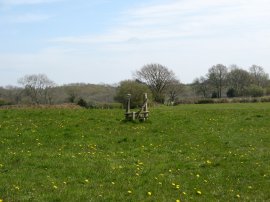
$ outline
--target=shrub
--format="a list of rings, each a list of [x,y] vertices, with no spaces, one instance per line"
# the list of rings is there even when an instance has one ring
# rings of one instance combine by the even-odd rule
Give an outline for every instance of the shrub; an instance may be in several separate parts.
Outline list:
[[[261,87],[256,85],[252,85],[246,89],[246,93],[248,96],[255,97],[259,97],[263,96],[264,92],[264,89]]]
[[[270,102],[270,97],[269,96],[267,97],[263,97],[261,98],[261,102]]]
[[[148,95],[148,100],[151,100],[152,96],[152,94],[149,88],[145,84],[139,83],[135,81],[130,80],[126,80],[121,82],[119,88],[118,86],[116,97],[115,95],[115,100],[123,104],[124,105],[126,105],[127,94],[131,94],[131,108],[135,108],[143,104],[144,93],[147,93]]]
[[[226,98],[222,98],[218,99],[214,99],[214,103],[230,103],[230,100]]]
[[[79,106],[87,108],[88,106],[87,102],[82,98],[80,98],[77,103]]]
[[[0,99],[0,106],[9,105],[11,105],[11,103],[2,99]]]
[[[196,104],[213,104],[214,102],[214,100],[212,99],[200,99],[202,100],[198,100]]]

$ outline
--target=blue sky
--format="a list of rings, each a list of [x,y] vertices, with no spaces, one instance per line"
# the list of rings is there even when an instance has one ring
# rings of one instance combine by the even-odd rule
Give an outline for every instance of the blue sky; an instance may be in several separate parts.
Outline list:
[[[0,0],[0,86],[10,85],[17,85],[17,79],[27,74],[45,73],[50,78],[59,84],[78,82],[95,83],[116,83],[122,80],[132,78],[132,73],[148,63],[160,63],[173,70],[181,81],[185,83],[192,82],[194,78],[204,75],[211,66],[220,63],[227,65],[236,64],[247,70],[253,64],[261,65],[270,74],[270,1],[266,0],[153,0],[120,1],[116,0]]]

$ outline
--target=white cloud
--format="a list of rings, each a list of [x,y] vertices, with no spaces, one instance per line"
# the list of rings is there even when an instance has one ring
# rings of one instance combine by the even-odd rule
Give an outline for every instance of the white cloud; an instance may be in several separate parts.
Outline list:
[[[201,1],[195,0],[186,0],[178,1],[178,0],[162,4],[133,9],[126,12],[121,16],[120,22],[117,27],[112,28],[106,33],[96,36],[78,36],[62,37],[54,40],[54,41],[70,43],[95,43],[110,42],[112,43],[121,42],[119,43],[128,42],[133,39],[145,41],[158,40],[165,40],[175,38],[182,40],[188,37],[197,37],[201,38],[206,37],[219,37],[228,34],[240,35],[252,33],[265,29],[268,33],[269,31],[268,21],[270,20],[270,1],[262,0],[205,0]]]
[[[65,36],[49,40],[51,45],[57,47],[29,55],[25,54],[21,55],[0,56],[1,66],[8,67],[24,74],[35,73],[45,73],[58,83],[77,82],[86,82],[95,83],[102,82],[111,83],[131,77],[131,72],[139,68],[146,63],[155,62],[164,64],[174,71],[183,82],[190,82],[196,77],[204,75],[209,67],[217,63],[229,65],[234,63],[246,68],[254,64],[262,65],[269,74],[270,72],[270,63],[268,55],[270,51],[270,0],[175,0],[136,8],[123,12],[117,20],[116,26],[108,28],[106,32],[99,35],[86,34],[81,36]]]

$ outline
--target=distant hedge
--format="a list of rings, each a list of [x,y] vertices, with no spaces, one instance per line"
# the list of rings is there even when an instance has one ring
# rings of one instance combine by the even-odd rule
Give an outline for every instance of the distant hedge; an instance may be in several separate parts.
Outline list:
[[[79,106],[89,109],[116,109],[123,108],[122,104],[120,103],[107,103],[91,102],[87,102],[82,98],[81,97],[77,103]]]
[[[252,97],[226,98],[218,98],[220,99],[214,98],[204,98],[200,99],[196,98],[184,99],[178,100],[178,101],[174,103],[174,105],[185,104],[212,104],[229,103],[247,103],[264,102],[270,102],[270,96],[265,96],[263,97]]]
[[[0,99],[0,106],[11,105],[11,103],[7,101]]]

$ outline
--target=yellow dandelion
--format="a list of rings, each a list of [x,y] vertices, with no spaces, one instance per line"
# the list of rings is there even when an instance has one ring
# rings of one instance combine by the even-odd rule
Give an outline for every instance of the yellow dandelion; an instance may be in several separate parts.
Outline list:
[[[68,183],[64,181],[63,183],[66,185]]]
[[[177,199],[176,202],[180,202],[180,199]]]
[[[55,189],[59,188],[55,185],[52,187]]]
[[[113,186],[115,183],[116,182],[112,182]]]
[[[147,192],[148,196],[151,196],[153,194],[151,192]]]
[[[206,161],[208,165],[209,164],[213,163],[209,160]]]
[[[186,192],[181,192],[185,195],[186,195]]]
[[[0,202],[3,202],[3,199],[0,199]]]
[[[130,190],[128,190],[128,193],[131,194],[133,192]]]
[[[198,190],[196,193],[199,195],[203,194],[202,193],[202,192]]]
[[[172,186],[175,186],[175,183],[172,183]]]
[[[87,179],[84,180],[86,181],[84,182],[89,183],[89,180]]]
[[[235,196],[238,198],[240,198],[240,195],[238,194]]]
[[[198,174],[195,176],[199,178],[201,176]]]
[[[180,185],[176,185],[176,188],[179,189],[180,189]]]

